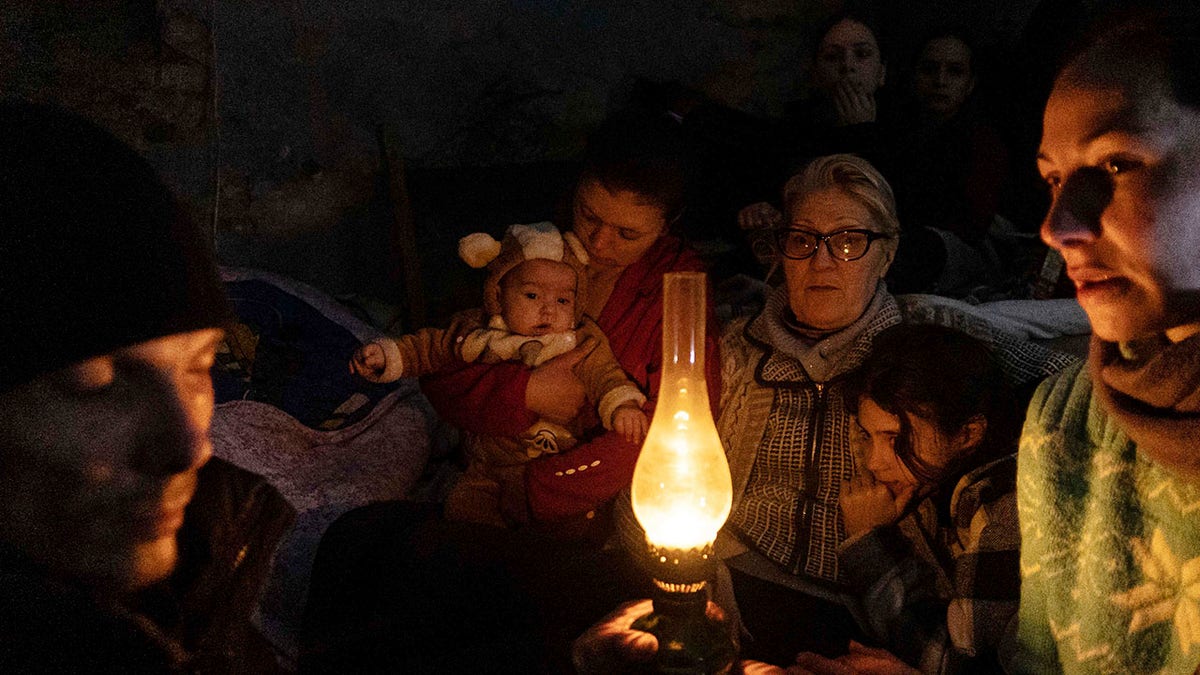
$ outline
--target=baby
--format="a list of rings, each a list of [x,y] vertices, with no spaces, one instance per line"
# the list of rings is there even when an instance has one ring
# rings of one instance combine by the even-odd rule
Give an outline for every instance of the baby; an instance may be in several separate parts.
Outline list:
[[[487,266],[483,308],[457,314],[446,329],[425,328],[414,334],[376,340],[360,347],[349,362],[352,371],[370,381],[381,382],[427,374],[455,361],[491,363],[517,360],[532,368],[579,346],[587,353],[574,369],[605,428],[618,432],[632,444],[642,441],[649,423],[641,409],[646,397],[625,375],[597,324],[581,314],[586,287],[587,253],[573,233],[562,234],[551,222],[510,225],[501,243],[485,233],[471,234],[459,241],[459,256],[474,268]],[[467,470],[447,497],[445,511],[447,519],[510,525],[525,521],[524,464],[542,454],[562,451],[574,445],[591,415],[580,414],[565,427],[541,419],[516,439],[466,435]]]

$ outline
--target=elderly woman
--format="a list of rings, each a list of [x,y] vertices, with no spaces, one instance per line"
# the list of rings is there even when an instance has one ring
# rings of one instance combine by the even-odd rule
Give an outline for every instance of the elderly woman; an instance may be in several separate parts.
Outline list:
[[[1041,231],[1044,241],[1061,252],[1094,331],[1087,367],[1074,367],[1042,385],[1030,406],[1020,446],[1018,502],[1022,532],[1019,655],[1014,672],[1194,672],[1200,662],[1200,612],[1197,569],[1200,561],[1200,314],[1200,84],[1194,67],[1200,57],[1200,22],[1193,16],[1149,18],[1129,23],[1097,38],[1061,70],[1046,107],[1038,165],[1054,197]]]
[[[790,664],[800,650],[839,655],[857,633],[838,563],[838,548],[846,536],[839,510],[840,487],[857,473],[858,457],[852,446],[853,421],[847,396],[848,380],[872,348],[875,335],[900,322],[935,323],[958,328],[992,345],[1008,378],[1017,386],[1034,381],[1073,362],[1071,357],[1050,352],[940,305],[926,305],[918,295],[898,301],[882,282],[895,253],[899,228],[890,186],[868,162],[851,154],[819,157],[786,184],[784,199],[788,217],[775,233],[786,282],[771,293],[760,315],[731,324],[724,333],[721,411],[718,425],[730,464],[735,494],[732,512],[714,547],[723,561],[716,600],[745,629],[742,656],[762,661]],[[613,651],[611,623],[577,642],[576,659],[583,668],[603,671]],[[627,546],[641,546],[635,520],[623,518]]]
[[[897,163],[902,138],[906,133],[884,94],[887,69],[879,23],[873,14],[858,8],[837,12],[820,25],[812,59],[812,96],[789,107],[781,128],[783,138],[775,146],[788,148],[770,186],[775,191],[783,178],[816,157],[836,153],[852,153],[866,158],[894,180],[904,179],[913,168],[907,163]],[[900,292],[932,292],[937,289],[947,254],[942,238],[923,223],[909,221],[904,233],[904,246],[900,258],[896,260],[898,240],[893,240],[891,260],[896,263],[889,271],[889,285]],[[785,202],[781,210],[769,201],[759,201],[743,207],[737,214],[738,225],[743,229],[776,228],[785,222],[789,207]]]
[[[899,228],[891,188],[868,162],[851,155],[832,155],[816,159],[784,187],[784,203],[789,216],[775,234],[786,282],[769,296],[762,314],[729,327],[722,345],[725,384],[719,425],[728,453],[735,489],[735,504],[716,548],[730,571],[732,595],[722,599],[725,607],[738,613],[751,639],[744,644],[746,655],[771,662],[790,662],[800,647],[828,654],[842,653],[855,627],[843,597],[837,550],[846,535],[838,509],[840,483],[856,474],[858,458],[850,443],[854,427],[845,393],[848,376],[861,365],[879,331],[904,321],[956,326],[996,346],[1013,383],[1025,383],[1051,373],[1071,361],[962,316],[924,304],[918,296],[898,302],[882,282],[896,251]],[[813,615],[823,616],[817,626],[810,620]]]
[[[882,280],[895,254],[899,228],[890,187],[868,162],[851,155],[832,155],[817,159],[784,186],[784,204],[789,218],[774,232],[786,282],[769,295],[763,312],[753,319],[732,324],[725,334],[720,429],[729,457],[735,496],[734,508],[716,547],[730,570],[733,591],[751,639],[744,646],[744,653],[766,661],[790,660],[800,648],[835,653],[853,631],[854,622],[838,598],[837,546],[844,537],[838,510],[839,485],[854,473],[855,458],[849,446],[852,424],[843,395],[843,377],[859,365],[875,334],[902,319]],[[815,614],[824,617],[817,631],[788,630]],[[808,645],[791,642],[803,634],[813,639]],[[729,610],[734,605],[727,597],[722,604]]]

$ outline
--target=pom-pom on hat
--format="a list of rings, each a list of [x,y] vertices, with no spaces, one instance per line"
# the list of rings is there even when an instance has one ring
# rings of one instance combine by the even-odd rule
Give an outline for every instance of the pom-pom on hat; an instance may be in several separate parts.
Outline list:
[[[562,233],[550,221],[528,224],[515,224],[509,226],[502,241],[498,241],[486,233],[473,233],[460,239],[458,248],[460,257],[473,268],[487,267],[489,274],[484,286],[484,309],[491,317],[501,314],[500,283],[505,274],[521,263],[533,259],[543,259],[566,263],[576,272],[576,319],[580,319],[586,295],[587,279],[585,269],[588,259],[587,253],[579,239],[572,232]]]
[[[0,346],[0,391],[6,391],[39,376],[78,361],[166,335],[230,324],[232,316],[208,246],[199,230],[185,217],[146,161],[106,131],[76,115],[45,106],[8,102],[0,104]]]

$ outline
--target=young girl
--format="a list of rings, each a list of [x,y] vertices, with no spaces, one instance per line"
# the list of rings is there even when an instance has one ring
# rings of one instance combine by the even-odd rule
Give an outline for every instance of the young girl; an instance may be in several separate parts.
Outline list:
[[[861,603],[863,628],[903,661],[927,673],[998,671],[1000,652],[1008,647],[1015,636],[1019,583],[1018,555],[1019,539],[1015,500],[1016,444],[1020,429],[1020,407],[986,346],[962,333],[944,327],[903,325],[882,333],[856,379],[857,419],[867,442],[864,471],[843,485],[840,503],[848,538],[838,551],[846,579]]]

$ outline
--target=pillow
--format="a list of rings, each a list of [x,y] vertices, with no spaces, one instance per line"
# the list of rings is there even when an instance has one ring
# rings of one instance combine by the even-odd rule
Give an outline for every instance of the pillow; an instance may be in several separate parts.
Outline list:
[[[383,397],[397,388],[398,383],[376,384],[354,377],[347,369],[350,356],[363,340],[361,325],[354,333],[346,324],[356,320],[347,313],[336,321],[301,297],[297,291],[310,297],[320,292],[292,281],[263,274],[258,278],[246,278],[248,274],[225,273],[225,287],[240,322],[229,330],[212,371],[217,404],[234,400],[253,400],[276,406],[310,428],[326,430],[338,429],[364,418]],[[334,303],[326,297],[327,306]]]

